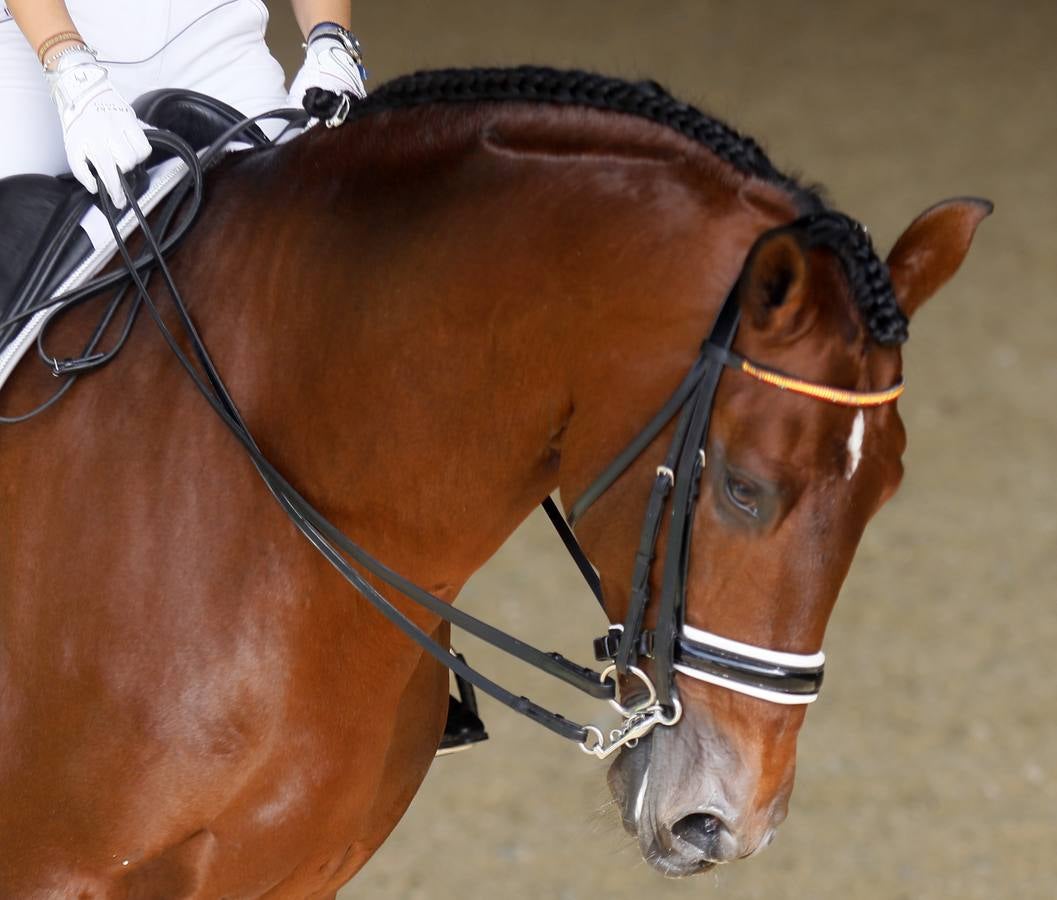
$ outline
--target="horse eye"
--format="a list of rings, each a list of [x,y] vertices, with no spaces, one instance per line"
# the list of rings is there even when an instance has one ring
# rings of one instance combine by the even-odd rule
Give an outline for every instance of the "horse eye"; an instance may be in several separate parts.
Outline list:
[[[746,514],[758,519],[759,513],[758,491],[756,486],[750,482],[728,475],[726,479],[725,486],[727,496],[733,505]]]

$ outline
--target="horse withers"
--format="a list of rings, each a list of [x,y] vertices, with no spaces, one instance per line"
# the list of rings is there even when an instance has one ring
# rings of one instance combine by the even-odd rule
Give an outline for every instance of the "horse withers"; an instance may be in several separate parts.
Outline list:
[[[210,181],[206,216],[171,262],[202,335],[263,451],[327,517],[391,567],[449,601],[540,500],[557,488],[570,508],[693,368],[725,297],[741,311],[734,352],[787,379],[785,391],[744,371],[724,371],[713,396],[687,559],[683,629],[798,659],[818,654],[827,620],[866,522],[899,485],[904,435],[895,405],[845,406],[791,388],[808,383],[862,396],[899,383],[905,321],[956,271],[989,204],[968,198],[936,205],[910,224],[882,267],[866,244],[816,242],[805,224],[826,213],[819,197],[774,170],[755,144],[649,85],[532,70],[426,73],[378,89],[344,126],[229,160]],[[447,673],[358,597],[295,533],[237,443],[201,399],[145,317],[120,358],[73,390],[64,405],[0,437],[0,895],[15,897],[329,897],[363,865],[402,815],[431,763],[447,712]],[[646,859],[666,874],[687,874],[758,851],[785,815],[804,703],[785,704],[687,674],[683,665],[673,679],[683,717],[620,752],[608,781]],[[627,620],[642,514],[678,422],[672,421],[578,521],[578,536],[601,576],[611,622]],[[0,415],[30,407],[51,378],[23,363],[0,398]],[[398,608],[442,642],[449,636],[440,619],[393,593]],[[57,340],[79,333],[79,310],[56,328]],[[663,666],[644,657],[638,664],[660,683]],[[666,625],[649,602],[644,629]],[[651,592],[664,597],[661,569],[652,570]],[[663,555],[672,523],[663,522],[657,552]]]

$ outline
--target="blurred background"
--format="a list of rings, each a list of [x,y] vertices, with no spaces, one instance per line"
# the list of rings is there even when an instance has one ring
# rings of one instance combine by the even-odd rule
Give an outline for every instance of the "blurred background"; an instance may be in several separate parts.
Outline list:
[[[341,898],[669,898],[1052,898],[1057,895],[1057,532],[1054,462],[1057,451],[1057,61],[1057,3],[990,0],[778,3],[701,0],[540,0],[356,1],[355,20],[374,84],[417,68],[527,63],[582,67],[631,78],[648,76],[761,141],[778,166],[826,184],[837,207],[865,222],[883,252],[917,213],[939,199],[961,194],[985,195],[996,203],[958,277],[915,319],[905,355],[908,391],[900,405],[910,438],[903,488],[868,529],[829,630],[827,686],[804,726],[792,810],[774,845],[759,857],[686,881],[666,881],[643,864],[608,803],[602,766],[540,729],[483,701],[491,742],[436,764],[402,824]],[[532,517],[473,581],[460,603],[534,642],[586,660],[602,622],[562,548],[540,517]],[[505,684],[576,716],[599,717],[594,706],[465,641],[460,649]],[[284,0],[273,0],[272,45],[291,73],[301,61],[300,39]]]

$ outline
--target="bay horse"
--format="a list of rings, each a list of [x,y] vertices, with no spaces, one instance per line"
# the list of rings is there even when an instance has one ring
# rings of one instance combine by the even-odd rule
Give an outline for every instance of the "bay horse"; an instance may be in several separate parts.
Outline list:
[[[650,85],[532,69],[411,75],[378,89],[344,125],[230,159],[210,176],[206,215],[170,263],[200,331],[264,452],[336,525],[400,573],[449,601],[537,503],[557,489],[569,508],[659,408],[692,367],[724,297],[733,296],[742,315],[733,350],[803,380],[859,396],[899,382],[905,323],[957,270],[990,204],[970,198],[945,201],[914,219],[864,289],[834,250],[808,241],[798,222],[826,208],[818,194],[776,171],[753,142]],[[123,355],[76,389],[64,406],[0,435],[0,896],[16,898],[331,898],[380,845],[408,806],[433,758],[447,710],[447,672],[365,603],[297,536],[236,442],[197,394],[152,325],[143,317]],[[814,655],[866,522],[898,487],[905,437],[895,404],[850,409],[727,370],[716,388],[687,576],[685,611],[688,626],[792,655]],[[804,705],[785,705],[678,674],[682,720],[624,748],[608,773],[611,790],[645,857],[664,874],[685,875],[761,850],[786,814]],[[578,537],[600,574],[610,622],[625,620],[641,515],[674,425],[666,426],[578,522]],[[24,362],[0,399],[0,415],[33,405],[48,377]],[[389,598],[418,625],[446,643],[448,626],[393,591]],[[898,302],[869,305],[890,288]]]

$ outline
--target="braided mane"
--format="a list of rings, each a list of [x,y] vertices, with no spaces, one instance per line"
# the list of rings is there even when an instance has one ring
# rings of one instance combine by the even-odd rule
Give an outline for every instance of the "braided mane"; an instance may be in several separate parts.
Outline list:
[[[907,319],[896,303],[885,264],[879,259],[863,226],[848,217],[828,211],[822,198],[776,168],[756,142],[688,104],[676,99],[654,81],[629,82],[588,72],[524,66],[515,68],[450,69],[420,72],[396,78],[384,84],[353,106],[348,118],[356,120],[381,111],[433,104],[515,102],[584,107],[636,116],[671,129],[700,144],[741,173],[781,187],[789,193],[805,215],[802,221],[812,240],[832,248],[843,265],[864,323],[873,339],[883,345],[901,344],[907,337]],[[306,104],[310,112],[313,99],[311,92]]]

